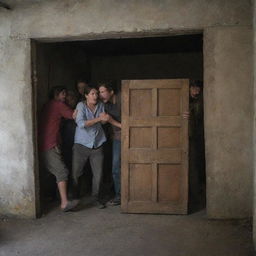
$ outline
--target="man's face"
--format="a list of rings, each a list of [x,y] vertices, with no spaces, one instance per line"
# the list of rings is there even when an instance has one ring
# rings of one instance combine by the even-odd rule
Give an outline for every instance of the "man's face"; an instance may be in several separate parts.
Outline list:
[[[55,96],[55,100],[62,101],[60,102],[65,102],[66,96],[66,91],[64,90],[62,91],[57,95]]]
[[[200,87],[196,86],[192,86],[191,88],[190,86],[190,96],[195,99],[198,98],[198,97],[200,93]]]
[[[71,108],[75,108],[77,102],[77,98],[75,97],[76,96],[70,93],[67,93],[66,98],[66,102]]]
[[[96,89],[92,89],[88,95],[85,95],[87,103],[87,104],[91,104],[95,105],[97,104],[98,96],[98,91]]]
[[[105,103],[109,101],[111,98],[113,94],[113,91],[109,92],[104,86],[100,86],[99,89],[99,96],[101,100]]]
[[[83,82],[79,82],[77,85],[77,89],[80,95],[81,94],[83,96],[84,96],[85,88],[87,85],[87,84]]]

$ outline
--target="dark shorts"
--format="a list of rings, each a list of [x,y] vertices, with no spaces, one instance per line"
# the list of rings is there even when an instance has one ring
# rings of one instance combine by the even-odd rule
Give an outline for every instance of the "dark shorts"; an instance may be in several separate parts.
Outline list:
[[[68,174],[69,172],[64,162],[63,161],[60,149],[57,146],[47,151],[41,153],[41,158],[43,162],[45,168],[56,177],[56,182],[58,183],[62,181],[67,181],[68,179]]]

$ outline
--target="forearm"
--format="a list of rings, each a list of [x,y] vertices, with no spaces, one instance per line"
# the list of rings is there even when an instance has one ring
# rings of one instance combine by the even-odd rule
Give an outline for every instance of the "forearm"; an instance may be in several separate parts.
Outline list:
[[[112,118],[109,120],[109,123],[116,127],[117,127],[121,129],[121,123],[117,121]]]
[[[102,121],[101,120],[99,117],[94,119],[88,120],[86,120],[85,123],[85,127],[89,127],[94,125],[95,124]]]

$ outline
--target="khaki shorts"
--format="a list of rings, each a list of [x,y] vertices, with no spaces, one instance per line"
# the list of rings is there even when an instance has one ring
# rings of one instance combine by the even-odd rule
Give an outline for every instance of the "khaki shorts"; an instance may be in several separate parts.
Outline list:
[[[63,163],[61,152],[60,150],[57,146],[47,151],[41,153],[41,159],[43,163],[45,168],[56,177],[56,182],[58,183],[62,181],[67,181],[68,179],[68,174],[69,172],[64,162]]]

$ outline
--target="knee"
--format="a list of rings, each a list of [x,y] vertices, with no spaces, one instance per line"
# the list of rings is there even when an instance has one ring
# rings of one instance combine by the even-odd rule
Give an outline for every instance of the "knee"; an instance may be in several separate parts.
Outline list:
[[[57,172],[55,176],[56,176],[56,182],[58,183],[63,181],[67,181],[68,179],[68,170],[64,170],[60,172]]]
[[[83,175],[79,172],[72,172],[72,180],[73,184],[78,184],[80,176]]]

